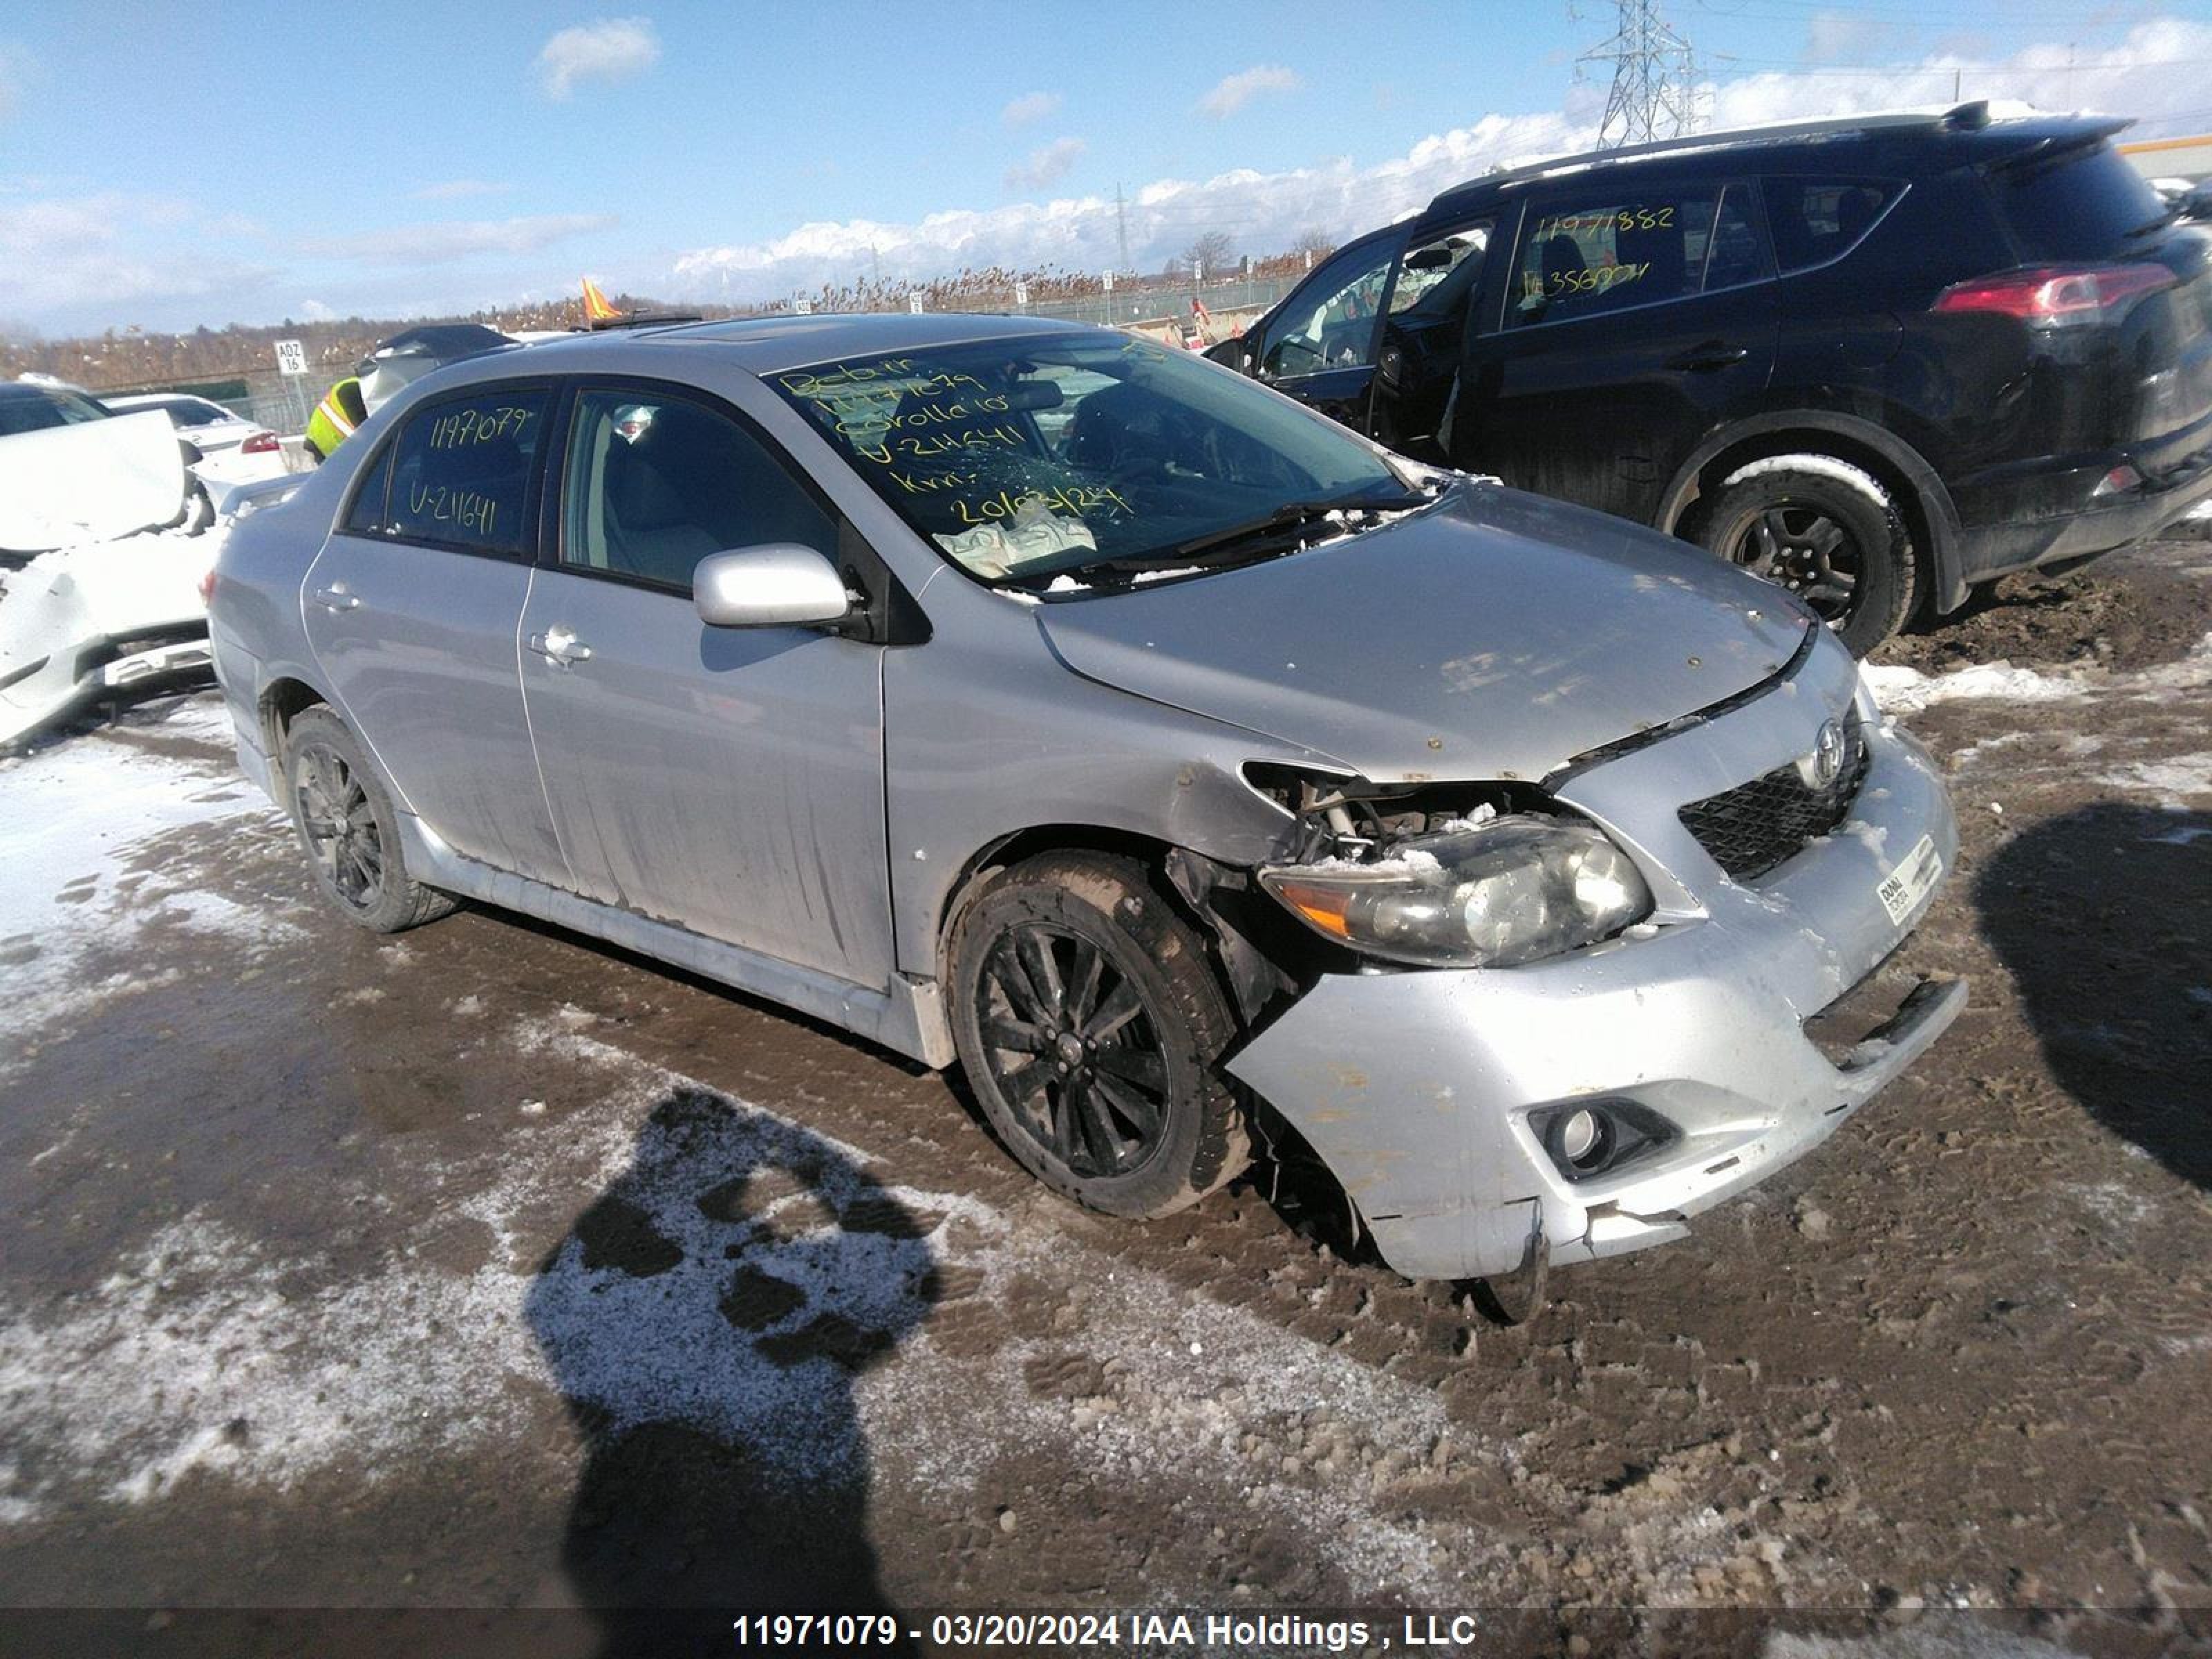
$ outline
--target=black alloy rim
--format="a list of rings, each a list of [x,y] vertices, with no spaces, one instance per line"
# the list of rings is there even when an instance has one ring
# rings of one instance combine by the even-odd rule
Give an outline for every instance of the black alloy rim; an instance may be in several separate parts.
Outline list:
[[[305,749],[300,756],[295,788],[300,820],[312,854],[329,884],[343,901],[356,909],[373,908],[383,892],[385,864],[380,830],[362,785],[344,757],[319,743]]]
[[[1761,510],[1739,538],[1730,556],[1746,569],[1796,594],[1826,623],[1838,625],[1847,620],[1857,598],[1861,575],[1859,549],[1847,531],[1826,513],[1816,507],[1785,503]]]
[[[977,1014],[991,1081],[1030,1137],[1074,1174],[1089,1179],[1126,1174],[1145,1164],[1158,1147],[1168,1121],[1168,1068],[1158,1033],[1134,983],[1094,943],[1059,928],[1029,922],[1009,927],[996,939],[985,961],[977,989]]]

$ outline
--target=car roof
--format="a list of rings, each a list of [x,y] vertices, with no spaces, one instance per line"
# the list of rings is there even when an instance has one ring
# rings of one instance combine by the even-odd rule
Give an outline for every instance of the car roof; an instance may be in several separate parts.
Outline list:
[[[143,393],[100,395],[97,400],[112,408],[122,406],[142,407],[156,407],[182,404],[222,409],[222,405],[198,393],[168,392]],[[231,415],[232,411],[222,410],[224,415]]]
[[[1093,325],[1048,319],[958,313],[884,313],[787,315],[666,325],[611,329],[523,347],[532,372],[588,372],[595,356],[626,343],[711,350],[746,373],[759,376],[836,360],[998,339],[1014,339],[1096,330]]]
[[[1992,117],[1985,102],[1946,109],[1899,112],[1686,136],[1649,143],[1558,157],[1468,180],[1439,194],[1420,216],[1424,222],[1480,211],[1516,190],[1584,173],[1595,184],[1617,169],[1660,172],[1729,171],[1741,166],[1746,153],[1758,153],[1762,166],[1785,169],[1807,165],[1825,171],[1893,171],[1934,142],[1944,145],[1950,165],[1991,162],[2032,149],[2095,142],[2128,126],[2128,121],[2084,116]]]
[[[48,386],[35,382],[16,381],[0,382],[0,398],[21,401],[41,399],[52,399],[63,395],[89,396],[74,386]]]

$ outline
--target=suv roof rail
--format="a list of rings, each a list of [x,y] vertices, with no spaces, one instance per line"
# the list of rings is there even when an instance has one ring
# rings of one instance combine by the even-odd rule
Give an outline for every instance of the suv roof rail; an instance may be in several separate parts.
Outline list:
[[[1556,156],[1510,167],[1496,166],[1438,194],[1437,201],[1478,187],[1536,181],[1560,170],[1584,168],[1631,160],[1739,144],[1775,143],[1855,133],[1905,130],[1979,131],[1990,127],[1995,117],[1988,100],[1978,100],[1944,108],[1928,107],[1868,112],[1844,118],[1827,117],[1674,137],[1638,144]]]

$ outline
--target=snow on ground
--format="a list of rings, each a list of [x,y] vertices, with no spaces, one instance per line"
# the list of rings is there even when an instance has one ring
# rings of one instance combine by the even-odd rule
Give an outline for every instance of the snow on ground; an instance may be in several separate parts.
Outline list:
[[[0,1001],[0,1038],[27,1036],[59,1018],[80,1016],[140,981],[127,967],[89,978],[89,957],[127,950],[138,931],[159,921],[261,944],[296,932],[202,890],[198,881],[138,865],[165,837],[194,827],[232,820],[240,834],[281,833],[283,817],[250,785],[207,765],[98,736],[76,740],[0,763],[0,825],[3,825],[7,880],[0,885],[0,962],[6,965],[9,995]]]
[[[595,1409],[612,1426],[681,1421],[747,1447],[768,1477],[802,1484],[857,1474],[872,1444],[909,1482],[963,1492],[1007,1444],[1077,1443],[1084,1462],[1139,1480],[1199,1464],[1247,1489],[1255,1519],[1296,1530],[1363,1592],[1432,1590],[1421,1533],[1376,1512],[1372,1489],[1397,1473],[1475,1455],[1493,1467],[1514,1454],[1449,1428],[1436,1394],[1079,1246],[967,1196],[876,1182],[867,1152],[634,1057],[556,1018],[516,1027],[506,1044],[565,1074],[586,1069],[607,1092],[591,1110],[551,1121],[527,1114],[494,1179],[457,1206],[497,1241],[471,1272],[396,1253],[374,1273],[328,1281],[327,1271],[196,1214],[158,1230],[99,1289],[53,1316],[17,1312],[0,1323],[0,1413],[30,1444],[67,1449],[70,1477],[125,1504],[155,1500],[189,1470],[276,1489],[340,1464],[371,1481],[432,1455],[515,1434],[530,1396]],[[937,1305],[1018,1295],[1022,1285],[1082,1309],[1083,1346],[1105,1358],[1074,1397],[1039,1397],[1024,1384],[1030,1363],[1056,1357],[1036,1340],[1015,1340],[983,1376],[966,1354],[942,1352],[932,1322]],[[586,1219],[545,1260],[526,1222],[578,1191],[594,1192],[665,1261],[611,1262]],[[1292,1426],[1329,1477],[1321,1490],[1246,1461],[1253,1443]],[[827,1322],[887,1356],[860,1379],[806,1343]],[[37,1519],[50,1494],[0,1469],[0,1523]]]
[[[2002,661],[1978,664],[1934,678],[1908,665],[1868,664],[1861,670],[1864,679],[1884,712],[1893,714],[1915,714],[1934,704],[1960,698],[2004,698],[2023,702],[2061,700],[2081,696],[2086,688],[2079,678],[2049,676]]]
[[[544,1072],[497,1154],[414,1171],[451,1197],[436,1226],[466,1218],[493,1241],[480,1261],[456,1268],[427,1233],[363,1271],[283,1249],[204,1209],[163,1223],[128,1250],[96,1293],[49,1308],[0,1308],[0,1421],[42,1453],[38,1468],[0,1465],[0,1526],[36,1524],[62,1500],[159,1501],[188,1473],[278,1491],[333,1468],[374,1482],[447,1449],[489,1447],[585,1407],[614,1426],[677,1420],[748,1446],[769,1479],[832,1480],[870,1455],[927,1491],[966,1492],[1005,1446],[1036,1443],[1138,1482],[1194,1467],[1248,1494],[1255,1521],[1289,1530],[1362,1593],[1445,1589],[1417,1526],[1394,1518],[1375,1493],[1408,1470],[1444,1471],[1455,1457],[1510,1465],[1515,1452],[1449,1424],[1437,1394],[970,1196],[878,1182],[872,1154],[592,1036],[593,1017],[574,1009],[483,1039]],[[98,731],[0,766],[0,813],[11,873],[0,896],[0,945],[10,960],[0,1049],[48,1042],[97,1006],[148,981],[125,969],[86,981],[155,924],[216,933],[260,955],[301,937],[294,926],[236,906],[194,881],[210,829],[258,840],[287,834],[281,815],[220,762],[181,758]],[[1012,1338],[983,1377],[957,1335],[961,1312],[1042,1294],[1080,1312],[1079,1353],[1047,1339]],[[586,1211],[549,1255],[543,1231],[586,1204],[641,1220],[652,1270],[609,1261]],[[581,1077],[589,1105],[555,1116],[542,1103]],[[1041,1395],[1028,1381],[1034,1365],[1069,1368],[1077,1381]],[[856,1342],[872,1361],[857,1379],[829,1350]],[[195,737],[216,728],[213,693],[185,720]]]

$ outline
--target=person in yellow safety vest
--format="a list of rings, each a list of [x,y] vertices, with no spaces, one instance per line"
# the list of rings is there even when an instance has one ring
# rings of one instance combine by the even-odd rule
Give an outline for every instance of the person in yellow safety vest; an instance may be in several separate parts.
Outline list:
[[[326,459],[366,417],[367,412],[359,377],[349,376],[337,382],[319,403],[308,422],[304,446],[318,464]]]

